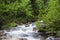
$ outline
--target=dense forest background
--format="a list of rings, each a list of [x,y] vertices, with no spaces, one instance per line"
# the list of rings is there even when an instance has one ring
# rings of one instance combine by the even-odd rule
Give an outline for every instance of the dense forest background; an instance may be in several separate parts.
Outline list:
[[[2,28],[7,28],[13,26],[11,25],[16,25],[16,23],[25,23],[32,22],[36,22],[38,28],[42,30],[55,31],[59,31],[60,29],[60,0],[0,0],[0,16],[3,22],[3,24]],[[45,21],[42,23],[46,25],[44,26],[48,26],[45,28],[41,28],[41,24],[40,26],[41,23],[38,21],[42,21],[41,20]]]

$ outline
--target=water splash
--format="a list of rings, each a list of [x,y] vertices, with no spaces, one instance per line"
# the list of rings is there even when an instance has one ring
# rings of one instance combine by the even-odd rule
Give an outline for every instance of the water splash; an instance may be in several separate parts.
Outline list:
[[[8,31],[6,29],[5,33],[8,35],[6,36],[14,39],[10,39],[12,40],[16,40],[14,38],[18,38],[16,37],[21,38],[26,38],[28,40],[40,40],[38,33],[35,31],[33,31],[33,28],[37,26],[33,23],[31,23],[31,25],[30,23],[28,27],[25,27],[25,24],[21,25],[16,26],[18,27],[12,28]]]

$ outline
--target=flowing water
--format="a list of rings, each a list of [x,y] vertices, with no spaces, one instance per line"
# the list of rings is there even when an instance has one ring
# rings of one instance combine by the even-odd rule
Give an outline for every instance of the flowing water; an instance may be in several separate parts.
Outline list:
[[[6,30],[5,31],[6,35],[7,33],[6,37],[9,39],[7,40],[18,40],[15,38],[25,38],[25,40],[41,40],[37,31],[39,30],[34,30],[32,29],[36,27],[37,26],[33,23],[32,23],[30,24],[26,27],[25,24],[21,25],[18,25],[17,27]]]
[[[38,34],[38,31],[36,27],[35,23],[30,23],[32,24],[28,24],[27,27],[25,24],[21,25],[16,26],[18,27],[11,28],[7,30],[4,30],[4,34],[6,34],[6,39],[1,39],[4,40],[60,40],[60,38],[55,38],[51,36],[46,38],[43,37]]]

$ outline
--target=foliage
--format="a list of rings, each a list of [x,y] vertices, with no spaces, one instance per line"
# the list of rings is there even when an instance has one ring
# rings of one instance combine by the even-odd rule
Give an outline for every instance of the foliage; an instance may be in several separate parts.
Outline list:
[[[43,15],[42,20],[45,22],[43,23],[50,26],[45,26],[47,27],[49,28],[45,28],[46,30],[51,31],[59,31],[60,29],[60,22],[59,24],[60,20],[59,17],[60,19],[60,9],[59,11],[60,7],[59,0],[49,0],[47,6],[47,11],[45,8],[46,12],[44,13],[47,13]],[[40,26],[40,25],[39,24],[39,26]],[[42,26],[41,25],[41,27],[42,27]],[[41,28],[40,27],[40,29],[41,29]]]
[[[4,23],[8,23],[14,21],[14,20],[17,21],[19,19],[23,19],[23,20],[28,21],[31,19],[31,17],[34,17],[32,16],[33,12],[30,4],[30,0],[23,0],[25,1],[21,0],[20,1],[18,0],[13,0],[15,1],[11,0],[4,0],[6,1],[2,0],[0,2],[1,2],[0,5],[0,15],[4,21]],[[27,20],[28,18],[29,20]],[[6,22],[6,20],[7,20],[7,21]],[[29,19],[29,18],[30,18],[30,19]],[[21,21],[22,21],[22,20],[21,20]]]
[[[37,17],[41,20],[42,17],[44,13],[44,9],[45,5],[44,7],[44,1],[42,0],[36,0],[35,2],[36,10],[38,13],[37,12],[38,16]]]
[[[17,24],[13,22],[11,23],[6,24],[1,28],[5,29],[13,27],[16,27],[17,25]]]
[[[42,30],[55,31],[59,31],[60,29],[59,30],[60,26],[60,4],[59,0],[0,0],[0,17],[1,17],[3,22],[3,26],[6,26],[1,28],[5,28],[6,27],[7,28],[11,26],[11,24],[9,23],[15,22],[12,24],[16,23],[24,23],[38,21],[36,23],[38,28],[40,29],[38,30]],[[41,20],[45,21],[42,23],[39,21]],[[12,25],[12,26],[13,26],[14,25]],[[42,26],[43,26],[43,27],[42,28]]]

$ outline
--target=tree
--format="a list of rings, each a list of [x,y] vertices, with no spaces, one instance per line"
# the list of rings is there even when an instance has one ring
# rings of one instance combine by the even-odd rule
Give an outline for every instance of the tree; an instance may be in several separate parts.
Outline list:
[[[57,30],[59,27],[59,25],[56,25],[60,23],[58,22],[60,19],[59,20],[60,16],[60,12],[59,7],[60,9],[59,0],[49,0],[48,3],[48,7],[47,5],[48,11],[47,9],[47,14],[44,15],[42,19],[46,24],[50,26],[48,29],[50,31],[57,31]]]
[[[47,7],[45,8],[46,11],[45,11],[45,14],[42,16],[42,19],[44,21],[44,24],[48,25],[47,28],[44,29],[49,31],[57,31],[57,30],[59,31],[60,25],[59,23],[60,22],[60,10],[59,9],[60,9],[60,4],[59,4],[59,0],[49,0],[47,4]],[[48,8],[46,9],[46,8]],[[39,23],[38,24],[39,24]],[[39,25],[40,26],[40,25]],[[40,28],[39,29],[40,29]]]
[[[30,2],[31,4],[30,0],[0,0],[0,15],[4,21],[3,20],[4,25],[12,22],[17,22],[15,23],[21,22],[19,23],[23,22],[21,23],[26,23],[32,20],[33,18],[33,12]]]

